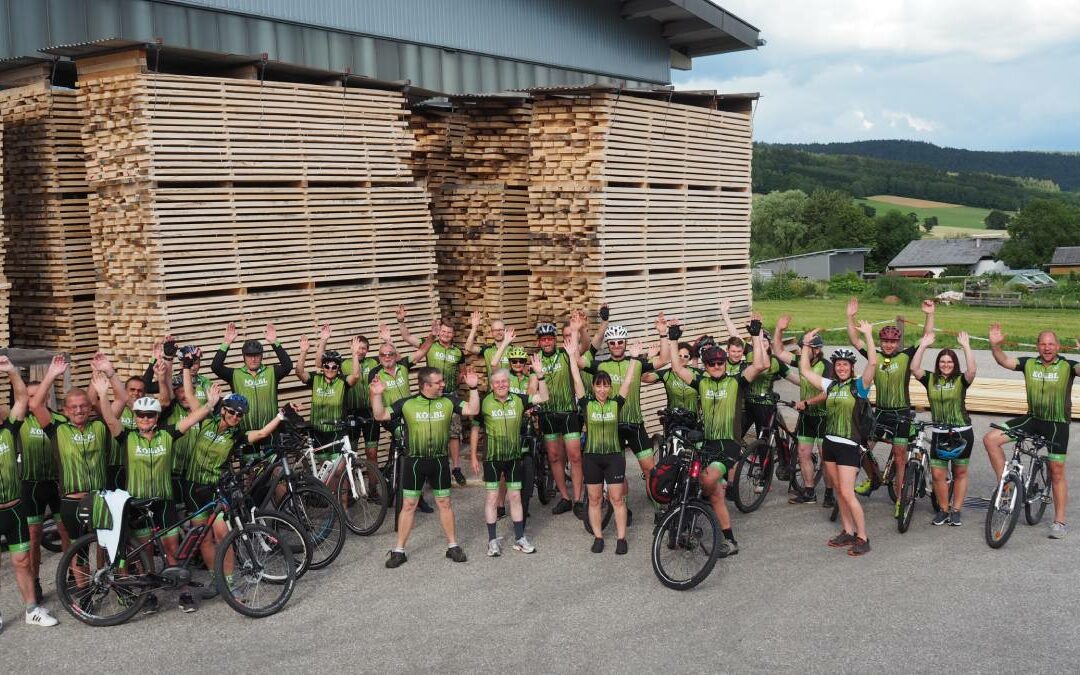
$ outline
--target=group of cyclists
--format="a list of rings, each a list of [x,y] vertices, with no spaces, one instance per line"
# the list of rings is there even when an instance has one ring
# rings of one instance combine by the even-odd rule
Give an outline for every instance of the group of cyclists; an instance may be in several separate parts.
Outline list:
[[[241,367],[225,365],[239,332],[231,322],[209,368],[220,383],[201,373],[202,349],[165,336],[158,339],[144,374],[123,380],[104,353],[92,357],[90,387],[64,391],[56,411],[46,405],[57,381],[72,364],[56,355],[40,382],[25,383],[10,359],[0,357],[13,394],[0,426],[0,528],[30,625],[52,626],[58,622],[41,604],[40,557],[43,518],[53,513],[65,548],[84,527],[76,512],[84,496],[99,491],[125,488],[135,499],[152,500],[152,529],[167,534],[161,541],[166,562],[176,560],[178,510],[199,511],[236,455],[254,456],[273,442],[290,410],[277,402],[280,383],[293,372],[310,391],[309,422],[315,445],[326,445],[347,432],[374,462],[383,430],[396,436],[404,450],[396,540],[384,563],[389,569],[404,565],[417,510],[433,512],[422,496],[429,487],[447,540],[446,557],[458,563],[468,559],[456,535],[451,484],[465,485],[460,443],[468,440],[470,469],[484,482],[488,557],[504,553],[497,521],[509,511],[514,550],[530,555],[537,549],[526,533],[527,500],[523,500],[523,433],[537,423],[558,498],[552,514],[572,513],[587,522],[593,554],[606,550],[600,511],[606,498],[614,510],[617,555],[628,553],[627,528],[632,524],[625,450],[633,452],[641,475],[647,478],[657,462],[641,409],[641,385],[663,385],[669,409],[683,409],[698,417],[706,462],[699,481],[723,531],[720,557],[738,554],[727,490],[751,425],[763,434],[775,410],[772,389],[783,378],[799,386],[798,461],[803,476],[815,475],[815,450],[820,447],[825,506],[838,508],[841,530],[826,543],[856,557],[870,552],[870,535],[858,496],[876,488],[876,478],[855,484],[873,443],[865,426],[871,388],[876,392],[876,434],[891,440],[898,495],[912,431],[908,385],[912,376],[927,389],[933,431],[931,469],[938,510],[932,524],[960,526],[974,437],[964,398],[977,373],[968,335],[957,335],[964,357],[943,348],[928,368],[922,363],[935,338],[933,301],[923,302],[924,330],[917,346],[903,347],[900,327],[859,321],[857,299],[847,304],[847,331],[852,346],[826,350],[818,328],[799,335],[794,352],[784,344],[791,317],[781,316],[771,335],[756,316],[742,329],[729,318],[730,302],[721,300],[718,310],[730,337],[720,343],[706,335],[690,341],[677,318],[658,315],[651,344],[612,321],[605,304],[590,335],[585,313],[574,312],[562,327],[546,322],[536,325],[534,351],[515,344],[515,332],[496,319],[489,324],[491,343],[480,344],[481,313],[471,314],[467,339],[458,347],[453,327],[436,319],[423,339],[409,332],[405,308],[397,310],[399,333],[412,353],[401,355],[386,324],[380,324],[376,356],[366,336],[351,336],[347,355],[330,348],[333,328],[324,325],[316,335],[314,370],[306,369],[312,341],[303,336],[295,364],[269,323],[262,340],[244,340]],[[1046,438],[1055,514],[1048,536],[1064,537],[1067,494],[1064,466],[1068,442],[1071,385],[1080,363],[1060,357],[1061,344],[1051,330],[1039,334],[1036,357],[1013,358],[1002,351],[1005,337],[996,323],[988,332],[993,356],[1002,367],[1024,373],[1029,412],[1004,424]],[[982,439],[994,471],[1001,474],[1008,433],[994,429]],[[227,533],[219,520],[201,543],[203,560],[212,560],[215,546]],[[815,481],[804,481],[804,488],[790,492],[789,503],[817,503]],[[487,391],[480,393],[481,375],[466,363],[470,355],[482,357]],[[181,610],[196,611],[196,601],[186,589],[180,596]],[[355,431],[344,431],[340,421],[350,416],[360,421]],[[277,363],[264,363],[266,345],[275,352]]]

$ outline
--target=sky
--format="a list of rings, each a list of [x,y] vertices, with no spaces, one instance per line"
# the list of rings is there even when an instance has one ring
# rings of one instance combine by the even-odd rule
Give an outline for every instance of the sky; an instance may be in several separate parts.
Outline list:
[[[676,88],[761,93],[754,119],[756,140],[771,142],[826,142],[893,138],[923,140],[943,146],[982,150],[1080,151],[1080,0],[713,0],[717,4],[758,28],[767,44],[757,50],[694,59],[692,71],[672,71]]]

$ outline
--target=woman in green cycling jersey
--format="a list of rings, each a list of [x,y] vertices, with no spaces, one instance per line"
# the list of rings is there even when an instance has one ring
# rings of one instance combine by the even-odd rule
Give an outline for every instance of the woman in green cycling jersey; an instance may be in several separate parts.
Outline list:
[[[967,332],[960,332],[956,339],[964,351],[966,370],[961,371],[957,355],[953,349],[942,349],[936,357],[934,371],[924,371],[921,366],[924,354],[934,341],[934,334],[924,335],[913,358],[912,374],[926,389],[931,411],[931,418],[934,423],[949,425],[949,429],[934,429],[932,436],[931,472],[936,502],[940,507],[932,522],[935,525],[961,526],[961,508],[966,494],[968,482],[968,465],[974,441],[970,417],[965,404],[966,394],[976,375],[976,364]],[[953,496],[950,504],[947,481],[948,469],[951,461],[953,477]]]

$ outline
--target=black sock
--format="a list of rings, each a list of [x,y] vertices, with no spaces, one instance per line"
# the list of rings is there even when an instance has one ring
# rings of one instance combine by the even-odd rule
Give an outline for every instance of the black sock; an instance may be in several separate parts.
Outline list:
[[[524,529],[525,525],[524,520],[520,521],[514,521],[513,523],[515,535],[515,539],[521,539],[524,535]]]
[[[725,539],[729,541],[734,542],[735,540],[733,536],[733,530],[730,528],[726,529],[723,529],[722,532]]]
[[[488,532],[489,540],[494,540],[497,536],[497,530],[496,523],[487,523],[487,528]]]

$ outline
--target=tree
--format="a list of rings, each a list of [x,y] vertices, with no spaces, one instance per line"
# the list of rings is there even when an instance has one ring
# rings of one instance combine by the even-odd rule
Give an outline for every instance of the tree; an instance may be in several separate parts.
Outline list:
[[[1025,206],[1008,225],[1010,239],[1004,243],[998,257],[1013,269],[1037,267],[1048,263],[1056,247],[1080,245],[1080,209],[1058,201],[1044,200],[1034,200]]]
[[[992,209],[984,219],[984,223],[989,230],[1006,230],[1010,220],[1010,216],[1002,211]]]
[[[898,210],[890,210],[873,221],[876,244],[868,259],[868,266],[877,272],[885,269],[890,261],[909,243],[920,238],[918,222],[912,222],[911,218]]]
[[[805,251],[812,251],[836,248],[861,247],[874,247],[875,235],[874,221],[865,215],[848,194],[834,190],[815,190],[806,201],[800,218],[805,230],[806,242]]]
[[[786,256],[805,251],[805,229],[801,222],[801,214],[807,199],[807,194],[797,189],[780,192],[772,192],[756,199],[753,206],[751,226],[751,257],[755,260],[759,260]]]
[[[922,226],[926,233],[930,233],[934,227],[938,226],[938,220],[937,216],[929,216],[924,219]]]
[[[870,218],[874,218],[876,215],[876,209],[870,205],[860,202],[859,201],[859,205],[862,209],[865,215]]]

